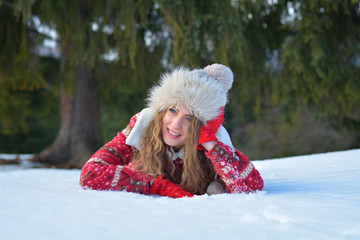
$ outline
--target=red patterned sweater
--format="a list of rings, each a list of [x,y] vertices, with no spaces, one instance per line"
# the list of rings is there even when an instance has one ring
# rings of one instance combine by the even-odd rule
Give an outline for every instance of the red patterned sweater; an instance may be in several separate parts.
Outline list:
[[[113,139],[97,151],[94,154],[83,167],[80,176],[80,184],[84,189],[89,188],[97,190],[123,190],[145,194],[149,194],[150,190],[150,180],[153,178],[148,174],[136,172],[132,162],[133,152],[133,148],[125,143],[127,137],[131,130],[134,126],[139,115],[138,113],[130,121],[129,125]],[[249,161],[247,157],[239,151],[228,146],[219,141],[215,141],[215,147],[210,151],[206,152],[206,155],[210,160],[216,172],[221,179],[227,192],[231,193],[254,192],[262,189],[264,184],[259,172],[255,169],[253,164]],[[174,161],[177,174],[182,174],[182,159],[178,158]]]

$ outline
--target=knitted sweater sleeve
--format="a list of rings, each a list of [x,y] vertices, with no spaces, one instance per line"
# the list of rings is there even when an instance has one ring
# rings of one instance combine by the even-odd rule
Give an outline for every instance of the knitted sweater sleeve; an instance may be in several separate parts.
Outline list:
[[[132,148],[125,143],[126,137],[134,126],[138,115],[135,115],[131,120],[128,126],[123,131],[119,133],[109,142],[102,147],[96,152],[93,155],[86,163],[83,167],[80,176],[80,185],[85,189],[89,188],[97,190],[123,190],[148,194],[149,192],[149,183],[152,178],[151,176],[147,174],[139,173],[128,165],[131,161],[133,156]]]
[[[239,151],[228,146],[221,142],[216,140],[215,145],[210,151],[206,152],[207,157],[209,158],[213,165],[215,171],[220,177],[226,186],[226,190],[231,193],[253,192],[262,190],[264,185],[263,179],[253,165],[244,154]]]

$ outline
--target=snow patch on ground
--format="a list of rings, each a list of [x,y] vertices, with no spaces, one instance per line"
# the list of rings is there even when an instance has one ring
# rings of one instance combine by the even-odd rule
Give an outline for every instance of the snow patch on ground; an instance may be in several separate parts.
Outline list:
[[[0,159],[10,160],[17,159],[25,160],[30,159],[35,155],[31,154],[0,154]]]
[[[124,192],[83,190],[78,185],[80,170],[40,169],[0,166],[0,240],[43,239],[179,239],[315,239],[360,239],[360,149],[353,150],[252,162],[260,172],[265,182],[264,191],[252,194],[226,194],[211,196],[197,196],[193,198],[171,199],[166,197],[150,196]]]

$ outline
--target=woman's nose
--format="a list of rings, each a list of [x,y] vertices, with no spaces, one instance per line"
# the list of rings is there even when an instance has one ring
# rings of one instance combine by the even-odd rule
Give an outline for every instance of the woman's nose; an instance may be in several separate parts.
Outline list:
[[[178,129],[181,128],[181,118],[179,117],[175,117],[172,122],[173,126],[173,127]]]

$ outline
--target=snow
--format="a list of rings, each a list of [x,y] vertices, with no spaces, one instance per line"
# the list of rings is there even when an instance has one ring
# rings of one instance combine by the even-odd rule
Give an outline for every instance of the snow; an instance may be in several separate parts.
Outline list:
[[[156,196],[148,196],[125,192],[82,190],[78,184],[80,170],[38,169],[24,167],[0,166],[0,240],[43,239],[194,239],[343,239],[360,239],[360,149],[253,162],[265,181],[264,191],[252,194],[226,194],[211,196],[204,195],[192,198],[174,199]]]
[[[23,160],[25,160],[33,157],[35,155],[31,154],[20,154],[22,155],[16,154],[0,154],[0,159],[8,160],[17,159],[17,158]]]

